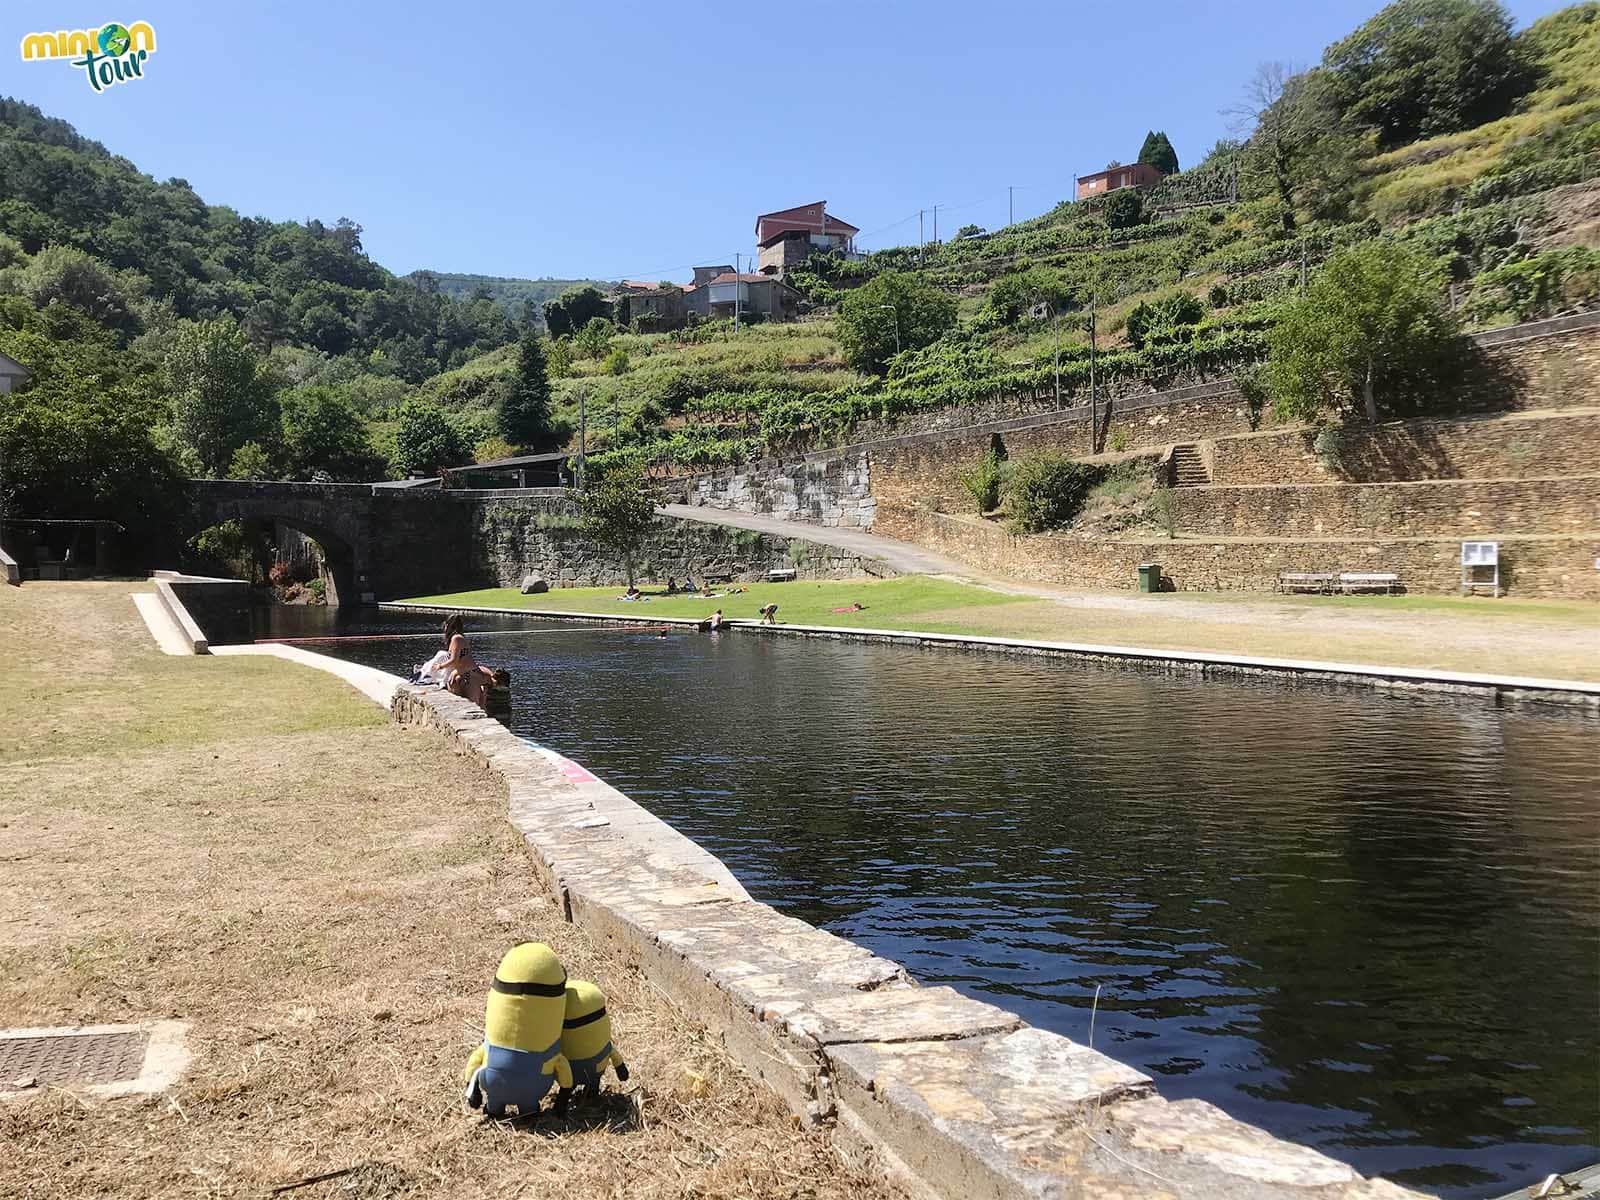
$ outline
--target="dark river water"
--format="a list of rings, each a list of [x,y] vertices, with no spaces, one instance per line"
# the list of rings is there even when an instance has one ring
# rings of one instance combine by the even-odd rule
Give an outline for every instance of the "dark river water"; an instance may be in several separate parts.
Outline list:
[[[1593,719],[1446,700],[1166,676],[980,654],[737,635],[650,634],[474,619],[473,629],[534,629],[476,641],[478,659],[514,673],[514,730],[566,753],[721,856],[755,896],[901,962],[924,982],[946,982],[1084,1042],[1097,987],[1096,1046],[1154,1075],[1167,1097],[1202,1097],[1247,1121],[1393,1180],[1446,1196],[1485,1197],[1600,1159],[1600,727]],[[402,673],[435,649],[427,641],[363,641],[311,647]],[[350,633],[435,628],[430,620],[366,612]],[[282,622],[327,619],[303,612],[278,615]]]

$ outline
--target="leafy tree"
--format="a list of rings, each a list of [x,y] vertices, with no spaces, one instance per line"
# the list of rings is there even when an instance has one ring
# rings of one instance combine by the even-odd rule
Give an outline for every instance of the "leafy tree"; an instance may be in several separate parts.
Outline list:
[[[443,468],[461,464],[471,457],[468,442],[438,406],[417,401],[408,401],[402,408],[395,436],[394,468],[401,478],[416,474],[434,475]]]
[[[1336,216],[1353,189],[1359,141],[1343,125],[1335,86],[1327,71],[1317,70],[1296,74],[1282,63],[1263,63],[1247,86],[1242,102],[1230,110],[1241,132],[1249,132],[1242,163],[1247,196],[1272,195],[1278,202],[1279,221],[1285,234],[1297,227],[1296,208],[1304,207],[1317,216]]]
[[[629,463],[607,470],[602,480],[583,496],[583,530],[587,537],[622,554],[630,588],[635,582],[633,556],[654,524],[657,499],[640,466]]]
[[[1143,199],[1139,191],[1133,188],[1122,188],[1110,193],[1102,203],[1100,210],[1110,230],[1130,229],[1143,221]]]
[[[1012,325],[1036,305],[1044,303],[1059,311],[1077,304],[1077,293],[1061,272],[1053,268],[1034,267],[1004,275],[992,286],[985,304],[992,320],[1004,325]]]
[[[1331,406],[1342,414],[1362,410],[1371,422],[1383,412],[1401,417],[1423,412],[1448,400],[1449,390],[1459,384],[1465,364],[1462,342],[1454,317],[1441,302],[1440,280],[1432,263],[1408,249],[1379,239],[1354,245],[1332,256],[1303,296],[1288,305],[1278,325],[1268,335],[1269,354],[1262,381],[1279,415],[1309,421]]]
[[[1395,0],[1349,36],[1326,49],[1323,62],[1336,83],[1342,107],[1351,121],[1377,129],[1381,146],[1387,148],[1442,134],[1471,128],[1506,115],[1512,102],[1531,87],[1531,76],[1518,54],[1508,12],[1495,0]]]
[[[547,365],[541,341],[531,330],[521,339],[516,370],[509,381],[498,411],[499,434],[509,443],[542,451],[551,447],[553,432],[550,404],[550,390]]]
[[[594,359],[602,358],[611,350],[611,340],[618,328],[606,317],[594,317],[588,321],[572,339],[573,347],[588,357]]]
[[[565,289],[557,299],[546,302],[544,306],[545,323],[552,337],[570,335],[584,328],[594,319],[611,316],[611,305],[600,291],[591,285],[578,285]]]
[[[1179,169],[1178,159],[1174,148],[1164,131],[1149,131],[1141,147],[1137,162],[1152,165],[1165,174],[1177,173]]]
[[[118,274],[82,250],[66,245],[51,245],[45,247],[23,265],[14,268],[13,289],[29,298],[35,306],[42,309],[57,301],[78,307],[100,324],[126,333],[136,329],[138,322],[131,304],[142,295],[143,287],[130,272]]]
[[[914,350],[931,344],[956,324],[957,302],[952,295],[912,274],[888,270],[848,294],[838,307],[837,333],[848,361],[859,369],[881,374],[897,349]]]
[[[340,390],[326,385],[316,385],[284,391],[280,397],[283,447],[289,478],[305,480],[322,475],[334,481],[359,482],[381,477],[384,465],[369,441],[362,418]]]
[[[272,383],[235,321],[227,319],[190,324],[180,329],[165,364],[172,393],[173,428],[181,442],[194,453],[202,467],[216,477],[226,473],[235,451],[248,440],[266,444],[275,440],[278,426],[278,411]]]
[[[962,226],[956,231],[955,238],[958,240],[966,238],[978,236],[986,232],[982,227],[976,224],[967,224]]]
[[[245,443],[234,452],[226,477],[233,480],[267,480],[275,478],[270,456],[264,447],[253,440]]]
[[[0,298],[0,351],[30,366],[34,376],[20,390],[0,397],[0,510],[9,515],[67,518],[115,519],[127,529],[124,547],[137,556],[160,547],[182,504],[183,472],[156,435],[166,408],[153,392],[150,376],[131,372],[113,337],[81,315],[70,315],[53,337],[47,318],[18,297]]]

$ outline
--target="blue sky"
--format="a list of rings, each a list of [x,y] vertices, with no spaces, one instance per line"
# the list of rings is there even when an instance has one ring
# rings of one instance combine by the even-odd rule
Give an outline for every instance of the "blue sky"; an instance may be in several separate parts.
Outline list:
[[[889,2],[764,4],[659,3],[455,4],[282,0],[270,4],[145,2],[123,9],[56,0],[11,0],[0,9],[0,91],[39,105],[159,178],[185,177],[207,201],[278,219],[353,217],[373,258],[401,273],[422,267],[513,276],[687,278],[689,266],[752,252],[755,214],[819,199],[862,230],[866,248],[917,241],[917,210],[940,204],[941,235],[969,221],[989,228],[1006,222],[1007,185],[1014,185],[1019,220],[1069,196],[1073,176],[1135,157],[1147,128],[1165,129],[1186,165],[1229,131],[1224,110],[1263,60],[1307,64],[1380,7],[1378,0],[1240,0],[1234,4],[1147,0],[1145,4]],[[95,95],[77,68],[18,60],[23,33],[143,19],[155,26],[159,45],[143,79]],[[1510,0],[1519,27],[1560,5]]]

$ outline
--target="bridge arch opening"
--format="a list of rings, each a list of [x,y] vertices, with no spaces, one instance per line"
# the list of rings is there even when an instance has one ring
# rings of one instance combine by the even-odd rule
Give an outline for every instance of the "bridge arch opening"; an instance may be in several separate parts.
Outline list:
[[[270,581],[273,567],[281,563],[286,569],[279,574],[290,580],[321,578],[324,582],[324,596],[326,605],[353,604],[360,600],[354,550],[348,542],[328,528],[295,516],[261,513],[242,520],[253,545],[261,547],[267,560],[263,565],[263,573]]]

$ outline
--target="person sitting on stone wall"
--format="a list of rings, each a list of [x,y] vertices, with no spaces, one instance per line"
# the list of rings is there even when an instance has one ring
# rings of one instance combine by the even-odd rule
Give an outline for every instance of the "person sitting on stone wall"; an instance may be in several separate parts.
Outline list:
[[[483,708],[494,679],[493,672],[475,662],[464,634],[464,619],[460,613],[452,615],[444,621],[442,629],[443,640],[449,655],[441,669],[447,673],[445,686],[451,693],[466,698]]]

